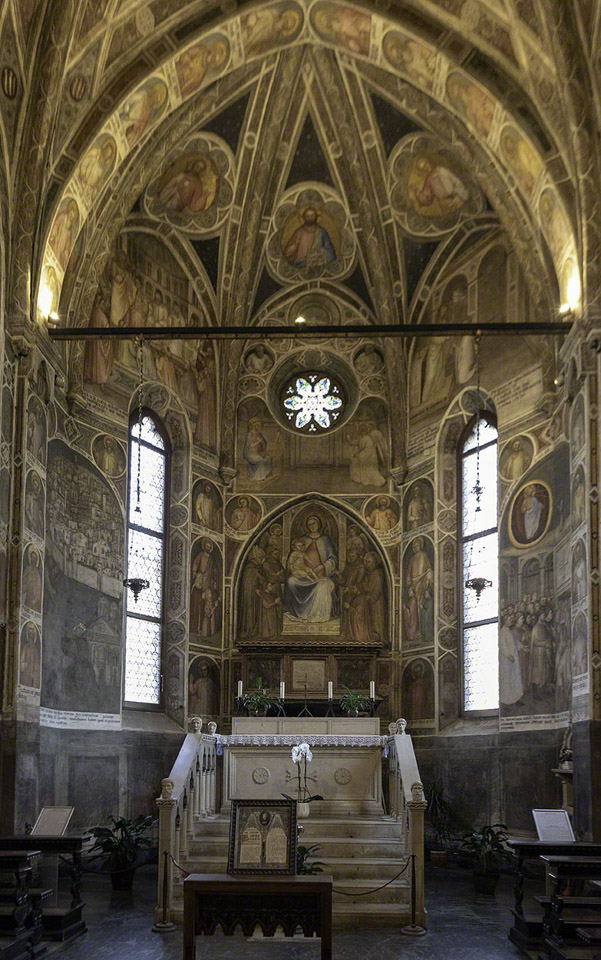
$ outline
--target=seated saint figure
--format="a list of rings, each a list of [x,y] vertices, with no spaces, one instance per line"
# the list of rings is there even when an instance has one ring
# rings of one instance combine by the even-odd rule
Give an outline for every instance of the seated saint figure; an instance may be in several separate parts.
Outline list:
[[[328,621],[338,615],[338,601],[334,577],[337,567],[337,558],[330,538],[323,532],[322,523],[318,516],[309,516],[306,522],[307,534],[295,540],[288,560],[284,602],[285,612],[296,619],[316,623]]]

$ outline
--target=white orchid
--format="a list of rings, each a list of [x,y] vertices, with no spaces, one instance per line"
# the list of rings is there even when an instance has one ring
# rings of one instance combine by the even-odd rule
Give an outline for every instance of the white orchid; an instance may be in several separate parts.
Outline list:
[[[306,762],[312,762],[312,753],[309,744],[305,742],[302,743],[294,746],[293,745],[291,753],[293,763],[299,763],[304,757]]]

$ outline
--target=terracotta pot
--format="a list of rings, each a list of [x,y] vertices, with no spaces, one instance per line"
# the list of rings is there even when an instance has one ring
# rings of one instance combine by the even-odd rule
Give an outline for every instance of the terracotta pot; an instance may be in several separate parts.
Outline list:
[[[430,850],[430,860],[434,867],[439,869],[447,866],[449,858],[449,851],[444,849],[440,850]]]
[[[297,801],[297,819],[305,819],[309,817],[310,813],[310,803],[301,801]]]

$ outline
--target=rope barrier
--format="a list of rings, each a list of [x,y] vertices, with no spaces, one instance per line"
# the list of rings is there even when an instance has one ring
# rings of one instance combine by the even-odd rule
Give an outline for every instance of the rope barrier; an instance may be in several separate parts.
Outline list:
[[[403,868],[398,874],[385,883],[378,887],[367,891],[358,893],[343,891],[333,887],[333,892],[343,895],[356,897],[369,895],[383,889],[392,883],[405,873],[408,867],[410,861],[408,859]]]

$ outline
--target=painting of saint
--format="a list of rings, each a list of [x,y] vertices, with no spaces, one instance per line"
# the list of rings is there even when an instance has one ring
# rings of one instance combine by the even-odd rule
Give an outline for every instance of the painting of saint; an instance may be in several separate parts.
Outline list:
[[[247,474],[249,480],[260,482],[270,478],[272,471],[272,459],[267,450],[267,442],[262,431],[264,425],[259,417],[251,417],[248,423],[248,427],[243,449],[243,456],[247,463]]]
[[[354,482],[363,486],[383,486],[386,482],[386,478],[381,471],[386,470],[388,462],[388,453],[385,437],[373,421],[361,421],[350,424],[346,432],[346,440],[351,449],[349,464],[350,479]]]
[[[249,373],[262,376],[269,372],[274,365],[274,361],[271,355],[266,348],[264,344],[257,344],[254,348],[247,353],[244,360],[245,367]]]
[[[383,45],[383,54],[392,67],[406,74],[420,86],[428,90],[432,89],[436,67],[436,52],[422,42],[406,36],[396,31],[389,31],[384,38]]]
[[[93,145],[84,156],[77,171],[77,180],[85,200],[88,204],[92,203],[114,169],[117,157],[117,146],[114,138],[107,134],[101,134]]]
[[[501,454],[499,467],[501,475],[507,480],[512,481],[519,479],[526,471],[529,467],[532,461],[534,452],[532,441],[527,437],[523,436],[519,436],[510,441],[505,447]]]
[[[213,639],[220,633],[222,620],[221,587],[221,560],[218,547],[209,538],[202,538],[199,544],[195,545],[192,552],[190,616],[190,633],[200,642]]]
[[[335,245],[338,241],[338,237],[332,237],[326,226],[319,222],[323,215],[315,206],[308,205],[298,212],[293,213],[287,220],[282,230],[282,252],[286,260],[291,264],[299,268],[313,272],[318,271],[328,264],[336,261],[338,256]]]
[[[38,628],[33,622],[29,621],[24,624],[21,635],[19,662],[19,683],[26,687],[39,689],[41,677],[41,643]]]
[[[407,188],[408,200],[418,214],[430,218],[439,218],[449,216],[462,208],[469,199],[469,191],[458,175],[436,157],[423,154],[417,154],[410,165],[407,177]]]
[[[258,635],[262,603],[262,596],[267,580],[263,567],[266,557],[266,551],[256,544],[251,550],[243,568],[241,578],[239,596],[238,632],[241,639],[255,639]]]
[[[586,501],[585,490],[584,471],[582,466],[579,466],[574,474],[572,486],[572,522],[574,527],[579,526],[584,521],[585,517]]]
[[[28,406],[27,437],[27,449],[35,459],[42,463],[45,463],[46,455],[46,416],[45,411],[40,401],[36,396],[32,396]]]
[[[177,58],[175,65],[182,98],[186,98],[201,86],[205,78],[209,79],[216,75],[222,67],[224,67],[229,56],[229,44],[225,36],[215,35],[193,45],[186,50]]]
[[[407,492],[405,502],[405,526],[407,530],[416,529],[423,525],[432,521],[433,515],[433,488],[429,481],[425,480],[415,481],[411,486]]]
[[[357,372],[363,376],[368,376],[377,374],[381,372],[384,366],[384,358],[380,352],[373,344],[369,343],[359,350],[354,359],[354,365]]]
[[[192,521],[211,530],[219,531],[221,524],[221,498],[215,486],[209,480],[200,480],[195,484],[192,495],[193,507],[193,514]]]
[[[572,602],[577,603],[585,599],[587,594],[586,550],[583,540],[579,540],[574,547],[572,555]]]
[[[501,149],[513,171],[516,178],[523,192],[530,196],[543,166],[541,159],[528,141],[513,126],[505,126],[502,131],[500,141]]]
[[[313,26],[320,37],[328,43],[339,45],[354,54],[368,56],[370,48],[371,22],[371,16],[349,7],[341,6],[332,2],[320,2],[314,6],[311,15]]]
[[[95,438],[93,445],[93,455],[95,461],[103,473],[112,478],[120,476],[124,473],[126,463],[125,454],[118,441],[114,437],[104,434]]]
[[[398,524],[400,516],[399,508],[397,503],[387,496],[380,496],[369,501],[366,506],[365,510],[365,514],[368,524],[376,531],[382,533],[388,533]]]
[[[553,257],[558,259],[561,254],[570,235],[570,230],[567,219],[553,190],[547,189],[542,192],[539,202],[539,212],[545,238]]]
[[[261,509],[259,504],[254,498],[246,496],[240,496],[229,502],[226,512],[227,519],[231,527],[238,532],[250,532],[257,524],[261,518]]]
[[[24,553],[22,586],[23,594],[23,604],[30,609],[41,613],[42,593],[42,571],[41,567],[40,554],[35,546],[30,545]]]
[[[219,709],[219,668],[213,661],[205,657],[195,657],[190,664],[188,675],[188,715],[204,718],[218,715]]]
[[[295,4],[285,3],[279,4],[249,13],[241,17],[241,30],[244,49],[247,58],[267,53],[273,48],[293,41],[300,32],[302,21],[302,10]]]
[[[53,223],[49,238],[49,243],[61,267],[65,270],[79,229],[80,217],[78,205],[74,199],[67,197],[62,202]]]
[[[158,181],[157,188],[158,201],[163,208],[172,213],[195,215],[208,210],[214,202],[219,185],[219,176],[216,166],[208,154],[200,153],[187,153],[180,157],[170,165]]]
[[[109,380],[113,366],[113,342],[99,338],[85,341],[84,352],[83,379],[91,383],[104,384]],[[95,297],[88,324],[89,328],[107,328],[111,325],[108,318],[109,306],[104,295],[99,287]]]
[[[421,658],[413,661],[406,666],[403,672],[402,683],[402,702],[401,707],[402,713],[410,723],[434,717],[434,682],[432,665],[425,659]]]
[[[588,634],[586,618],[582,612],[578,612],[574,620],[573,629],[572,671],[574,677],[586,674],[588,669]]]
[[[571,437],[572,453],[575,454],[581,450],[585,441],[584,416],[584,401],[581,393],[577,398],[574,403],[571,419]]]
[[[404,578],[407,588],[412,587],[417,605],[418,612],[427,596],[429,584],[433,584],[434,579],[433,566],[433,549],[432,542],[427,538],[418,535],[411,543],[404,553]]]
[[[168,101],[168,91],[165,82],[158,77],[153,77],[141,85],[126,102],[119,114],[124,126],[125,135],[129,148],[132,149],[140,140],[149,127],[159,118],[164,111]]]
[[[337,570],[338,560],[331,538],[324,532],[322,518],[317,514],[307,517],[305,524],[305,534],[293,540],[287,564],[284,607],[286,614],[296,619],[314,623],[326,622],[338,614],[338,600],[334,576]]]
[[[213,344],[209,343],[199,346],[196,357],[195,370],[195,383],[197,395],[197,416],[194,436],[194,440],[204,446],[211,448],[215,448],[217,433],[216,367]]]
[[[509,536],[514,546],[525,547],[535,544],[543,537],[547,530],[551,519],[552,507],[552,500],[550,488],[541,481],[526,483],[516,494],[511,505],[509,517]]]
[[[30,471],[27,477],[25,492],[25,507],[24,516],[26,528],[42,539],[44,535],[44,492],[41,480],[39,474],[35,471]]]
[[[494,100],[479,85],[458,73],[454,72],[447,77],[447,93],[452,104],[476,131],[484,137],[487,137],[491,129],[495,106]]]

